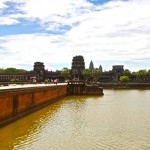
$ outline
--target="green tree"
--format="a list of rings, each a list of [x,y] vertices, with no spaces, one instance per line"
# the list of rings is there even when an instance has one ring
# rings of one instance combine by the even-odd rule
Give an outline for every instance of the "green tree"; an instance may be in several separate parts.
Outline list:
[[[26,72],[26,70],[22,69],[18,69],[11,67],[10,68],[6,68],[5,71],[6,72]]]
[[[0,72],[5,72],[5,69],[4,68],[0,68]]]
[[[125,69],[123,73],[124,76],[127,76],[131,75],[131,71],[129,69]]]
[[[27,72],[27,70],[21,69],[17,69],[17,72]]]
[[[82,74],[86,79],[87,81],[89,77],[90,77],[91,73],[90,69],[84,69],[82,73]]]
[[[120,81],[124,82],[128,82],[129,81],[129,77],[127,76],[120,76]]]
[[[70,70],[66,67],[64,67],[61,71],[61,75],[65,77],[65,81],[70,73]]]
[[[14,78],[9,80],[12,82],[17,82],[18,80],[19,79]]]
[[[99,68],[94,68],[92,72],[92,74],[95,80],[97,81],[98,77],[100,76],[100,72]]]
[[[137,75],[140,79],[146,76],[148,73],[146,69],[142,69],[144,70],[139,70],[137,73]]]
[[[150,68],[147,73],[148,74],[150,75]]]
[[[11,68],[7,68],[6,67],[5,72],[17,72],[17,69],[15,68],[13,68],[9,67]]]
[[[138,73],[134,71],[130,74],[135,75],[139,74]]]

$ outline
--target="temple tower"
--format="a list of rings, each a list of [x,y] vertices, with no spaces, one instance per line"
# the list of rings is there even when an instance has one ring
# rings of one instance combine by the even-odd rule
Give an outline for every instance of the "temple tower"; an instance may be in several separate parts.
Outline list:
[[[89,66],[89,70],[92,71],[94,70],[94,66],[93,61],[91,61]]]
[[[43,63],[44,62],[35,62],[34,65],[34,70],[33,68],[34,73],[37,78],[37,81],[42,82],[45,80],[45,67]]]
[[[114,65],[113,67],[112,65],[113,78],[115,81],[119,81],[121,75],[122,77],[124,70],[124,66],[122,65]]]
[[[71,74],[73,79],[76,80],[83,80],[83,76],[82,73],[85,68],[85,64],[83,56],[79,56],[81,55],[73,57],[72,61]]]

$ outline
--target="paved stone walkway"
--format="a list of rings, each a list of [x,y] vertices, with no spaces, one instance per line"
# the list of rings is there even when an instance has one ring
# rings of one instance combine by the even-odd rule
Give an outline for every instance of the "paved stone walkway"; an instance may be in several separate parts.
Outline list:
[[[63,85],[67,85],[67,83],[58,83],[57,85],[55,84],[25,84],[19,85],[15,84],[11,84],[8,86],[0,86],[0,90],[9,89],[23,88],[35,87],[39,87],[52,86]]]

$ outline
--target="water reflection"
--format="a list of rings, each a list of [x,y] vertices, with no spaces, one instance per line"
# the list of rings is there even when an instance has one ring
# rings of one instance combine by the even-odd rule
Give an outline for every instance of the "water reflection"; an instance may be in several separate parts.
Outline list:
[[[54,117],[55,116],[55,112],[57,112],[57,110],[60,106],[61,104],[61,100],[60,102],[56,102],[56,103],[45,108],[41,110],[35,112],[29,115],[14,122],[8,125],[7,126],[0,129],[0,147],[5,150],[8,149],[12,150],[13,149],[14,149],[16,145],[19,145],[23,143],[23,141],[29,141],[29,142],[33,140],[34,142],[38,139],[36,139],[36,135],[37,135],[41,128],[44,128],[48,122],[50,118]]]
[[[5,127],[0,129],[0,148],[3,150],[11,149],[9,150],[50,150],[48,149],[57,150],[95,150],[99,149],[110,150],[150,150],[150,108],[149,110],[150,103],[150,99],[149,101],[150,94],[149,90],[104,90],[105,95],[101,97],[96,96],[92,97],[69,96],[45,108],[35,112]]]

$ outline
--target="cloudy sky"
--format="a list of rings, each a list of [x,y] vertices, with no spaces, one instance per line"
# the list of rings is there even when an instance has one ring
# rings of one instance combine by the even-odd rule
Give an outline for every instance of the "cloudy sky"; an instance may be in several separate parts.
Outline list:
[[[60,70],[64,67],[72,68],[71,67],[72,58],[77,55],[82,55],[84,58],[87,69],[91,60],[93,61],[95,68],[102,64],[103,70],[111,70],[113,65],[124,65],[124,67],[134,71],[141,69],[150,69],[150,0],[0,0],[0,68],[14,67],[23,69],[32,70],[34,62],[39,61],[44,62],[46,70]]]

